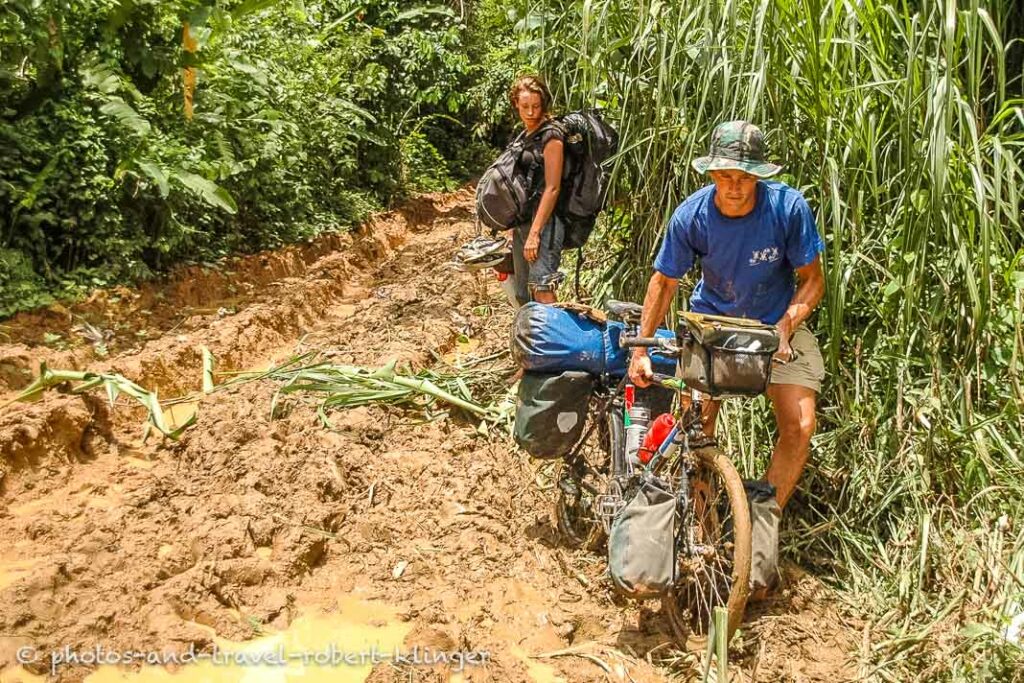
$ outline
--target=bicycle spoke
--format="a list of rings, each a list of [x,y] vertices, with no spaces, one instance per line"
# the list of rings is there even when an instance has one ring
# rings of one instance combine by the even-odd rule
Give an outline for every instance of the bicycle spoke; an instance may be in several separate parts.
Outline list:
[[[556,518],[558,528],[570,545],[579,548],[592,548],[599,541],[604,531],[604,522],[597,512],[597,502],[607,489],[607,479],[610,461],[608,428],[604,421],[604,415],[593,408],[587,418],[592,423],[584,432],[584,441],[578,446],[572,465],[560,465],[559,478],[568,477],[573,480],[569,488],[576,495],[569,495],[561,487],[557,487]],[[595,425],[594,420],[603,421]]]
[[[686,539],[681,549],[685,554],[680,560],[680,580],[673,595],[676,616],[677,628],[693,634],[704,634],[716,607],[727,607],[734,588],[735,524],[730,498],[721,473],[704,461],[699,461],[689,475],[690,496],[684,520]]]

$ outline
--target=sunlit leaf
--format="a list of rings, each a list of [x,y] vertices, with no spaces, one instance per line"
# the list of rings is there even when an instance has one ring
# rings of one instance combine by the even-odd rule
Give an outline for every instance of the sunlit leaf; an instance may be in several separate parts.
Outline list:
[[[215,183],[198,175],[178,169],[171,172],[171,178],[176,180],[199,196],[209,204],[233,214],[237,212],[237,206],[234,200],[226,190]]]
[[[115,97],[100,107],[100,111],[115,118],[123,124],[135,132],[144,136],[149,134],[151,130],[151,126],[148,121],[138,114],[138,112],[119,97]]]

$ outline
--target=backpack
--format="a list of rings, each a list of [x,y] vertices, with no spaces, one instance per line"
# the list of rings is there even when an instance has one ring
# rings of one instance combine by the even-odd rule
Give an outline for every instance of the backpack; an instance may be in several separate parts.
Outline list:
[[[603,208],[609,183],[609,174],[602,166],[618,149],[618,133],[594,111],[577,111],[558,117],[545,124],[557,126],[562,130],[565,141],[565,167],[563,172],[562,187],[556,212],[566,225],[564,248],[581,248],[593,229],[598,214]],[[506,148],[498,158],[485,172],[478,183],[476,192],[477,214],[482,223],[495,230],[509,229],[529,221],[532,209],[541,191],[537,180],[543,177],[543,163],[533,163],[525,176],[517,165],[522,154],[537,137],[538,130],[528,139],[524,130]]]
[[[476,190],[477,218],[485,225],[495,231],[509,229],[528,221],[529,202],[532,192],[533,177],[524,176],[517,167],[527,143],[525,130],[511,142],[479,179]]]
[[[604,207],[611,175],[602,165],[618,151],[618,133],[602,119],[597,112],[584,110],[567,114],[557,121],[565,131],[566,171],[563,175],[562,190],[560,194],[558,212],[566,225],[564,248],[581,248],[586,242],[595,225],[598,214]]]

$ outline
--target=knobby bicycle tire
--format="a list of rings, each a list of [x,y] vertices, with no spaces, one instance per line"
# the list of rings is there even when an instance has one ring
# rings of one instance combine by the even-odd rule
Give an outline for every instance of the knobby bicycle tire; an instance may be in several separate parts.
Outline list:
[[[578,498],[570,496],[557,485],[563,476],[570,476],[567,463],[563,462],[557,466],[555,477],[557,491],[554,513],[556,526],[564,541],[571,547],[598,550],[606,539],[607,531],[596,515],[593,496],[585,492]],[[591,482],[600,493],[605,492],[609,470],[617,471],[625,466],[621,463],[616,467],[616,462],[623,460],[624,436],[621,416],[612,411],[602,415],[595,412],[591,418],[603,420],[590,438],[597,442],[584,449],[582,455],[593,455],[596,447],[602,458],[602,462],[594,462],[592,456],[587,463],[603,475],[600,480]]]
[[[696,520],[694,533],[715,540],[715,545],[722,544],[721,555],[725,556],[731,549],[728,570],[730,576],[727,599],[722,599],[726,590],[716,582],[721,577],[706,570],[715,566],[700,559],[680,556],[677,561],[679,575],[673,587],[663,599],[663,605],[673,629],[681,644],[706,639],[710,613],[717,606],[725,606],[728,611],[728,636],[730,640],[742,621],[748,597],[751,560],[751,525],[748,501],[742,480],[727,455],[716,447],[705,447],[693,451],[697,461],[696,481],[691,481],[691,493],[688,512]],[[724,517],[717,498],[708,505],[709,496],[716,496],[715,486],[720,486],[728,504],[728,517]],[[718,483],[701,481],[702,472],[716,479]],[[719,540],[731,534],[731,540]]]

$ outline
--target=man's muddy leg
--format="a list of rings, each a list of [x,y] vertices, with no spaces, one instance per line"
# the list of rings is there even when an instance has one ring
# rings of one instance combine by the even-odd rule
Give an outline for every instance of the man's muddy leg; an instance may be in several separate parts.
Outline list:
[[[810,441],[816,427],[816,393],[813,389],[793,384],[772,384],[766,392],[773,404],[779,435],[766,475],[768,482],[775,486],[778,505],[783,509],[794,491],[808,460]]]

